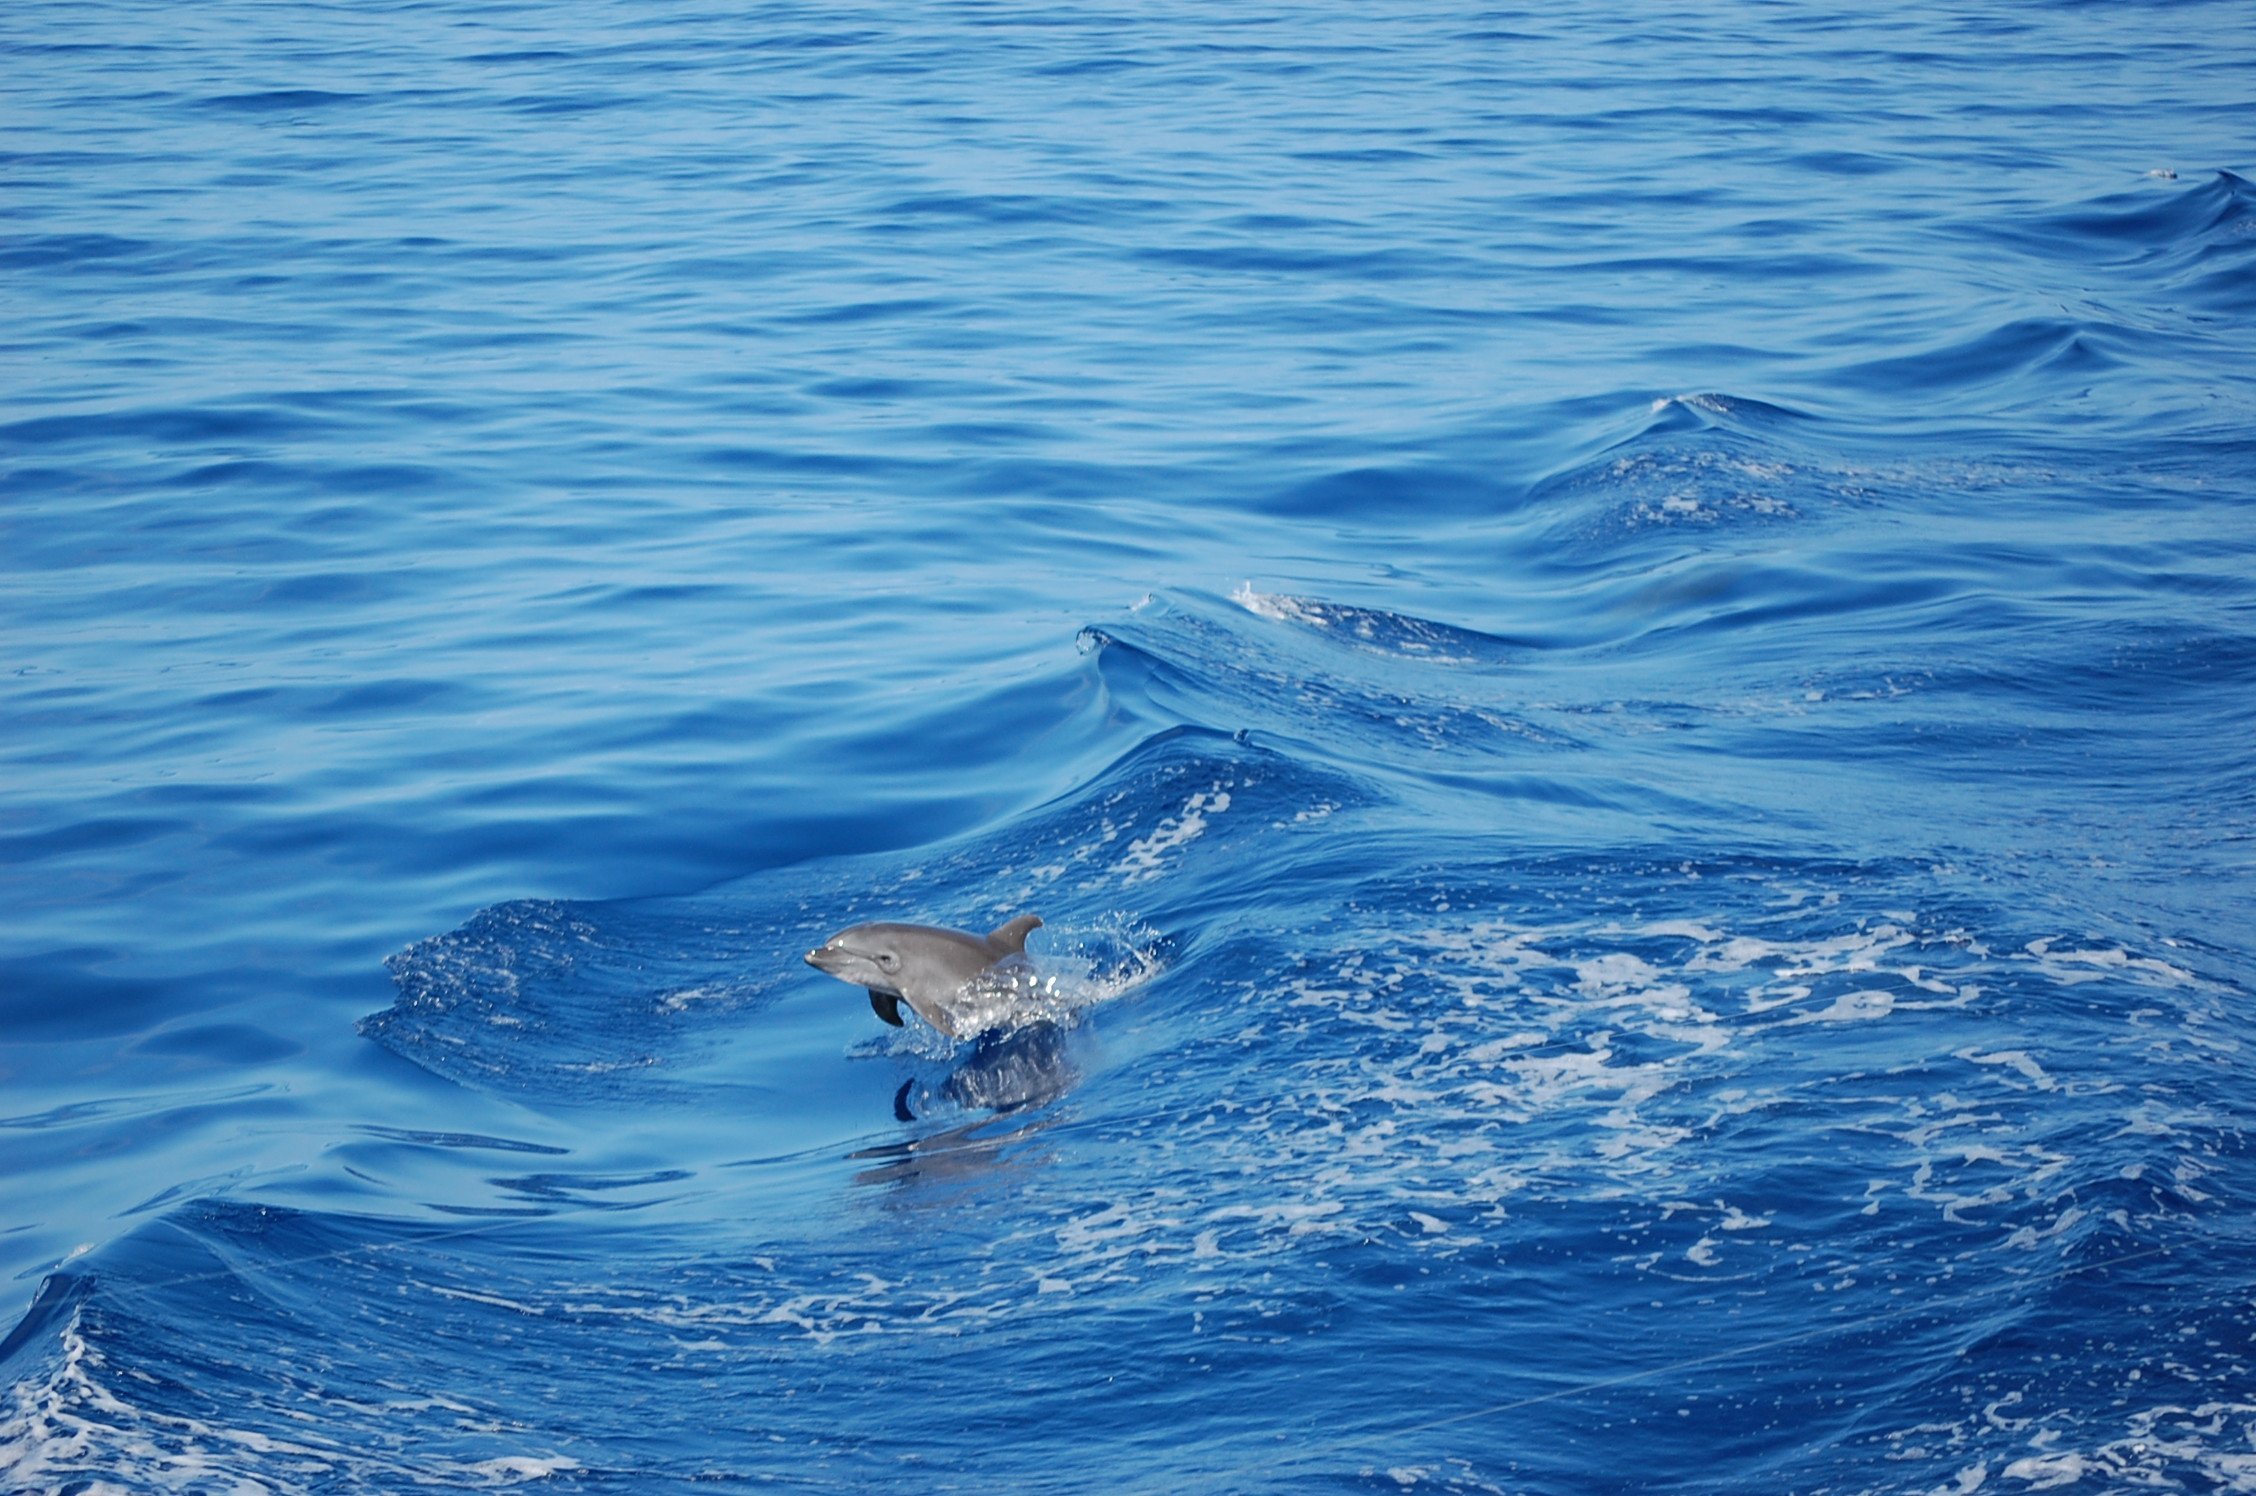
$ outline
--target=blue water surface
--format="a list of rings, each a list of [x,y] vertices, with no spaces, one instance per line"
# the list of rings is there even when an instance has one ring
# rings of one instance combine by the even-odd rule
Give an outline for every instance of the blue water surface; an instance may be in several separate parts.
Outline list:
[[[2256,754],[2256,34],[2243,4],[1493,6],[523,3],[29,4],[0,11],[0,1299],[0,1491],[1793,1491],[2256,1490]],[[1047,997],[977,1041],[888,1026],[800,955],[844,924],[887,917],[981,929],[1025,911]]]

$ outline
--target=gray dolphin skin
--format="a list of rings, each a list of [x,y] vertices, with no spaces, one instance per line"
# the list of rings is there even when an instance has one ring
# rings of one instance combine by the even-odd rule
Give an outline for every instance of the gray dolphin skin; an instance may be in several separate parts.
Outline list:
[[[889,922],[864,923],[844,930],[804,957],[807,963],[843,981],[867,988],[873,1009],[882,1020],[897,1027],[903,1023],[898,1006],[903,1001],[935,1028],[951,1038],[961,1037],[963,1021],[954,1005],[966,984],[1001,961],[1023,956],[1026,936],[1044,922],[1036,915],[1020,915],[982,936],[946,928]]]

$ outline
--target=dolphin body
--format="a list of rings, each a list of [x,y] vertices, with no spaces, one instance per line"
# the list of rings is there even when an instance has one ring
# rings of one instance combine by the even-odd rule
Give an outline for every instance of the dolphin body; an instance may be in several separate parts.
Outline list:
[[[913,1011],[949,1038],[962,1037],[970,1017],[958,1002],[966,985],[1001,962],[1024,957],[1025,937],[1044,922],[1036,915],[1020,915],[982,936],[945,928],[892,922],[865,923],[845,929],[805,956],[806,963],[838,979],[867,988],[873,1010],[887,1024],[902,1026],[899,1004],[905,1000]]]

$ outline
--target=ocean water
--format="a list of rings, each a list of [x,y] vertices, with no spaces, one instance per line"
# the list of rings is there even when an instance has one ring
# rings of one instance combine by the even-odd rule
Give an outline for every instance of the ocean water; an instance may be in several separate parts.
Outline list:
[[[0,1265],[0,1489],[9,1492],[730,1491],[2256,1491],[2256,186],[2256,33],[2244,4],[1482,6],[846,4],[29,4],[0,15]],[[1041,997],[974,1042],[888,1026],[800,955],[844,924],[885,917],[979,928],[1032,911]]]

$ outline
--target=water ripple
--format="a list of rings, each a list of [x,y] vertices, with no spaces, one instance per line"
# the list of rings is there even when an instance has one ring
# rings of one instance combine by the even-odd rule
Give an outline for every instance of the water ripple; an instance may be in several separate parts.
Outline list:
[[[0,447],[0,1181],[0,1250],[26,1316],[0,1348],[0,1487],[329,1491],[513,1485],[1059,1487],[1470,1491],[1637,1483],[1592,1437],[1702,1490],[2226,1486],[2241,1481],[2251,1089],[2245,1040],[2256,642],[2245,6],[1828,9],[1601,12],[1149,4],[1124,13],[943,4],[334,9],[33,4],[8,11]],[[982,927],[1024,909],[1049,921],[980,1043],[887,1026],[798,955],[845,922],[877,915]]]

